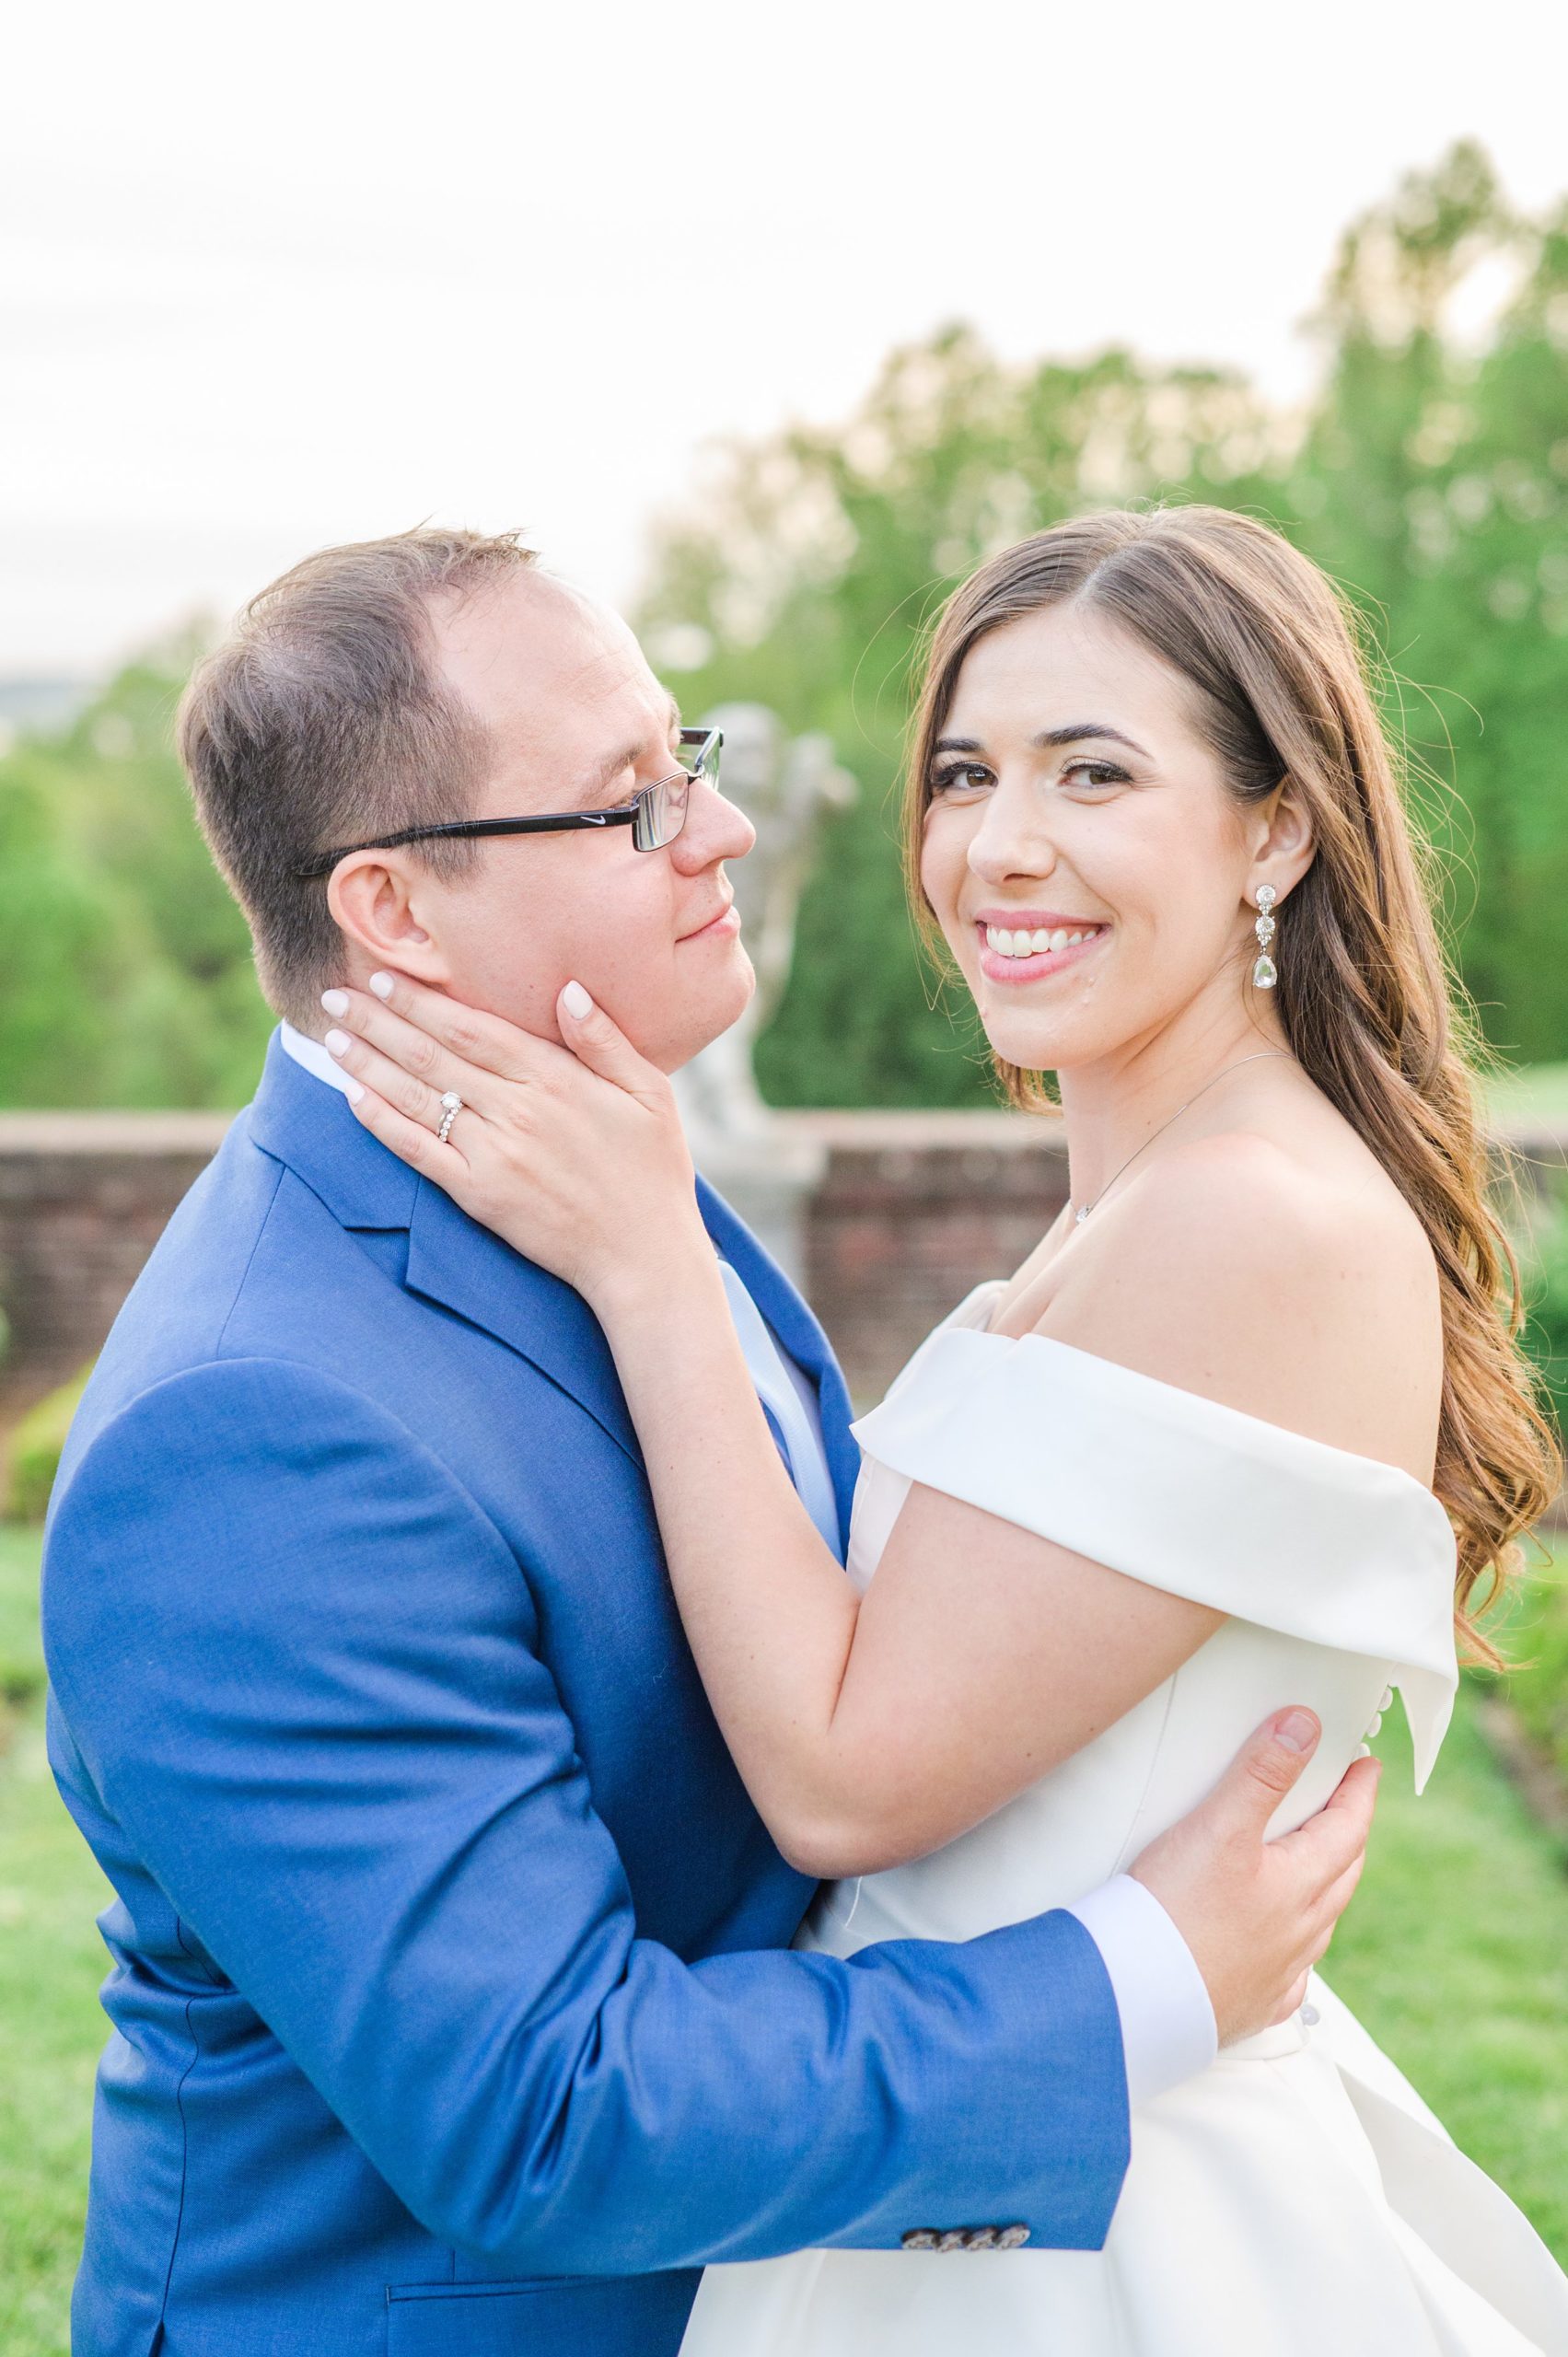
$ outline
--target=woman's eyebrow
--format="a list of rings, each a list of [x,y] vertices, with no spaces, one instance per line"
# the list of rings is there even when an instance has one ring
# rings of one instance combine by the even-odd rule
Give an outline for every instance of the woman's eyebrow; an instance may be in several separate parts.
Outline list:
[[[1070,724],[1061,727],[1040,732],[1029,741],[1039,749],[1054,749],[1093,738],[1113,741],[1121,744],[1145,759],[1150,758],[1144,749],[1124,733],[1107,724],[1087,722]]]
[[[1091,739],[1101,739],[1120,743],[1146,760],[1152,757],[1137,742],[1109,724],[1087,722],[1072,724],[1038,733],[1028,741],[1037,749],[1054,749]],[[981,740],[970,737],[944,737],[935,741],[933,752],[979,753],[984,749]]]

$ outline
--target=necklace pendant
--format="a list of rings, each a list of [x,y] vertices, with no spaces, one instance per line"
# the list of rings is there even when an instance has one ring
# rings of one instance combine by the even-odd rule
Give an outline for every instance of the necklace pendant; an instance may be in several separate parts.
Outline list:
[[[1086,1205],[1076,1210],[1074,1217],[1076,1225],[1082,1225],[1088,1215],[1090,1206]]]

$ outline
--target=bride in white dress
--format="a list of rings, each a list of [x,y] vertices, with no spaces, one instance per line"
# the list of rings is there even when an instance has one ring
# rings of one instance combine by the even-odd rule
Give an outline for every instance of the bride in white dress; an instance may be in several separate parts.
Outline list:
[[[1307,1703],[1324,1736],[1276,1830],[1320,1807],[1399,1690],[1424,1783],[1444,1738],[1476,1590],[1551,1496],[1557,1468],[1510,1332],[1467,1069],[1388,751],[1335,597],[1315,567],[1249,519],[1192,509],[1077,519],[994,558],[955,597],[935,635],[911,772],[911,865],[1016,1099],[1054,1069],[1066,1122],[1073,1201],[1022,1269],[964,1300],[856,1429],[864,1455],[845,1579],[784,1479],[736,1342],[664,1083],[600,1014],[560,1016],[576,1057],[514,1122],[474,1122],[466,1161],[420,1166],[590,1297],[610,1338],[643,1443],[678,1600],[715,1712],[758,1806],[787,1856],[828,1880],[800,1941],[842,1956],[889,1937],[964,1938],[1082,1898],[1196,1804],[1269,1711]],[[694,2357],[1568,2357],[1568,2282],[1514,2204],[1470,2163],[1329,1990],[1314,1982],[1300,2011],[1135,2111],[1127,2183],[1103,2251],[815,2250],[707,2270],[682,2348]],[[470,1064],[454,1084],[482,1113],[496,1084]],[[399,1152],[412,1150],[375,1102],[361,1113]]]

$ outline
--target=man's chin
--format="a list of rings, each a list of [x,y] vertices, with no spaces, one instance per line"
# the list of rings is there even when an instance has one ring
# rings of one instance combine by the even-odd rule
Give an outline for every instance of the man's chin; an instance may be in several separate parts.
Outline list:
[[[681,1069],[736,1026],[747,1011],[755,992],[755,976],[749,958],[740,951],[745,970],[743,985],[721,999],[714,993],[702,1011],[704,1018],[700,1027],[695,1019],[678,1043],[672,1042],[667,1052],[643,1051],[668,1074]]]

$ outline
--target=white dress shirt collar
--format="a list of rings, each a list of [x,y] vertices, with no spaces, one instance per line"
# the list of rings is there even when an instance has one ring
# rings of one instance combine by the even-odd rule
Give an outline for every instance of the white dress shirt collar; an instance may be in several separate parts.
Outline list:
[[[322,1044],[284,1021],[280,1028],[280,1042],[285,1053],[314,1076],[343,1094],[347,1094],[347,1078]]]

